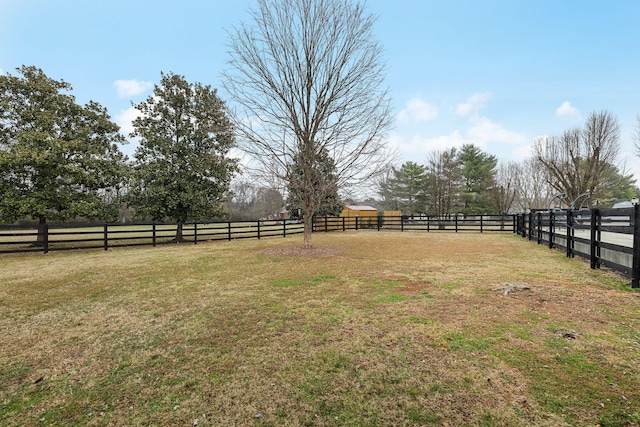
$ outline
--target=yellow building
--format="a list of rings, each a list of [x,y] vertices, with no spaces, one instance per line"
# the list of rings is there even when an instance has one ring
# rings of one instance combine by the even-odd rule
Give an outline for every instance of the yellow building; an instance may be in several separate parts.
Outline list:
[[[373,207],[362,205],[346,205],[344,208],[340,216],[346,218],[345,221],[347,228],[356,228],[356,220],[359,228],[369,228],[377,226],[377,219],[378,211]]]

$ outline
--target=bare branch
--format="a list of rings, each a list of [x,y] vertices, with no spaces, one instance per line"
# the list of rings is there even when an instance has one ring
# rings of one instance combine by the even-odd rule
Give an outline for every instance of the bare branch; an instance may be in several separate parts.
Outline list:
[[[559,192],[567,193],[567,204],[584,192],[590,192],[593,198],[598,197],[603,184],[602,177],[608,168],[616,164],[620,148],[619,138],[620,128],[618,121],[613,115],[606,111],[590,113],[583,128],[575,128],[565,132],[559,137],[546,138],[535,140],[533,146],[534,158],[546,170],[549,185]]]
[[[236,122],[240,147],[264,168],[265,172],[284,180],[292,176],[287,172],[295,159],[304,169],[296,177],[315,176],[293,184],[304,186],[306,194],[321,198],[326,194],[322,188],[309,188],[319,186],[317,169],[323,156],[330,156],[335,166],[335,182],[326,186],[331,189],[336,183],[341,188],[358,185],[382,172],[390,156],[386,149],[384,139],[391,124],[390,99],[384,85],[384,66],[381,60],[381,47],[371,37],[374,18],[366,13],[362,4],[348,0],[258,0],[258,7],[250,12],[254,25],[242,24],[230,34],[229,51],[229,68],[224,74],[225,88],[239,107]],[[311,201],[305,208],[305,216],[312,216],[320,201]]]

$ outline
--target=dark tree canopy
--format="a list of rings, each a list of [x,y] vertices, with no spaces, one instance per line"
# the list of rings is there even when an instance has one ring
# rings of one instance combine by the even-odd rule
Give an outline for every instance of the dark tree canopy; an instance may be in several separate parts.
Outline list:
[[[427,173],[425,167],[412,161],[404,162],[399,168],[393,167],[387,179],[382,182],[381,194],[390,201],[391,208],[395,210],[400,210],[406,215],[424,213],[426,212],[427,194]]]
[[[288,189],[287,204],[287,210],[290,214],[292,218],[298,218],[306,203],[310,203],[305,198],[310,197],[320,201],[318,206],[315,211],[315,215],[322,216],[334,216],[338,215],[342,212],[344,205],[338,193],[338,188],[335,163],[332,158],[325,153],[321,153],[312,169],[302,164],[302,156],[297,156],[290,167],[287,176]],[[311,188],[311,192],[305,190]]]
[[[135,106],[142,115],[133,121],[134,130],[130,136],[140,138],[140,144],[135,153],[134,179],[130,197],[138,215],[156,220],[172,219],[180,223],[188,221],[206,220],[225,216],[224,206],[232,177],[237,170],[237,161],[227,157],[234,144],[233,127],[228,117],[225,105],[218,96],[216,90],[199,83],[189,84],[182,75],[162,74],[160,85],[155,86],[153,95]]]
[[[482,214],[496,212],[494,193],[495,187],[495,179],[497,160],[495,156],[485,153],[477,147],[471,144],[465,144],[458,154],[459,161],[461,165],[462,175],[463,180],[462,193],[463,213]]]
[[[314,215],[334,189],[332,184],[325,188],[315,186],[316,172],[323,162],[322,156],[329,156],[335,164],[335,182],[340,189],[364,182],[383,170],[390,157],[386,151],[383,139],[391,123],[390,101],[385,88],[381,48],[374,40],[372,30],[374,20],[359,2],[348,0],[258,0],[256,9],[251,12],[252,25],[243,24],[231,34],[229,50],[230,57],[225,86],[240,109],[236,122],[241,148],[252,157],[262,171],[285,182],[293,177],[305,186],[300,187],[303,215],[308,218]],[[306,221],[304,237],[305,246],[311,246],[311,222]],[[291,167],[296,163],[301,173],[290,174]]]
[[[116,144],[125,142],[117,125],[111,121],[105,108],[92,101],[83,106],[77,104],[74,97],[64,92],[72,90],[71,84],[47,77],[42,70],[32,66],[24,66],[18,69],[19,77],[8,74],[0,76],[0,218],[4,221],[10,221],[29,216],[44,223],[48,220],[64,220],[80,216],[113,220],[117,214],[117,206],[106,206],[104,196],[117,190],[122,184],[123,178],[126,173],[125,159]]]

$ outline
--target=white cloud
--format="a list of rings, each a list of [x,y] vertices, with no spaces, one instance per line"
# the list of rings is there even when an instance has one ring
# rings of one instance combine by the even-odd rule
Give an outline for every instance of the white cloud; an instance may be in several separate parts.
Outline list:
[[[116,114],[114,118],[116,123],[120,126],[121,132],[122,133],[128,136],[134,129],[132,123],[136,118],[140,116],[141,112],[132,106],[125,110],[121,110],[119,114]]]
[[[522,134],[508,130],[486,117],[475,115],[468,119],[468,128],[462,130],[456,129],[448,134],[434,137],[426,137],[417,133],[411,137],[395,134],[388,139],[390,145],[401,153],[404,158],[411,159],[422,156],[426,156],[429,152],[445,150],[453,147],[460,148],[466,144],[472,144],[484,150],[490,150],[490,144],[508,144],[516,147],[511,154],[515,157],[528,157],[522,153],[528,153],[527,138]]]
[[[467,132],[469,138],[472,142],[481,147],[485,147],[489,142],[510,143],[523,143],[526,141],[526,137],[516,132],[509,131],[503,128],[500,124],[492,122],[488,117],[474,116],[469,119],[471,126]]]
[[[515,148],[511,151],[511,159],[517,161],[522,161],[531,157],[532,153],[532,148],[531,144],[526,144],[528,145],[522,145]]]
[[[140,81],[133,79],[135,80],[117,80],[113,83],[117,90],[118,97],[123,98],[132,97],[143,93],[154,87],[153,86],[153,82],[144,81]]]
[[[469,97],[465,103],[458,104],[456,110],[456,114],[463,117],[468,115],[472,113],[476,113],[480,110],[486,107],[486,103],[491,97],[491,93],[475,93]]]
[[[556,110],[556,115],[560,117],[574,117],[579,118],[580,116],[580,112],[573,106],[572,106],[570,102],[566,101],[565,100]]]
[[[436,106],[429,104],[420,98],[418,97],[413,97],[406,103],[406,107],[398,113],[398,118],[400,121],[405,123],[410,122],[416,123],[429,121],[435,119],[438,115],[438,109]]]
[[[428,153],[435,151],[439,151],[454,147],[461,147],[469,141],[462,136],[459,131],[455,130],[450,135],[444,135],[432,138],[425,137],[421,135],[415,135],[410,138],[405,138],[399,135],[392,135],[388,141],[390,146],[397,149],[401,153],[404,158],[416,161],[417,158],[426,157]]]
[[[399,152],[404,160],[413,160],[426,157],[430,152],[462,147],[466,144],[472,144],[485,151],[495,154],[521,159],[528,157],[530,140],[527,136],[521,133],[507,129],[500,124],[485,116],[481,115],[480,111],[486,107],[491,97],[491,93],[474,93],[465,102],[457,105],[455,115],[463,118],[455,121],[455,127],[447,129],[440,126],[442,133],[438,136],[431,131],[431,135],[425,134],[426,129],[420,130],[415,133],[405,133],[401,131],[394,133],[388,141],[390,146]],[[398,115],[398,119],[408,121],[430,120],[437,117],[438,111],[437,106],[430,106],[419,98],[415,97],[408,102],[405,109]],[[404,131],[408,131],[407,127],[402,127]],[[447,122],[452,119],[447,116]]]

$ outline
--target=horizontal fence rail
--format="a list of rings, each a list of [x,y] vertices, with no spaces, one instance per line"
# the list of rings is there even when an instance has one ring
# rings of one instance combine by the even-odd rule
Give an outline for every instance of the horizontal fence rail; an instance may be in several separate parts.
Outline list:
[[[453,215],[444,217],[420,215],[413,216],[371,216],[349,217],[322,217],[314,218],[314,232],[330,231],[363,230],[367,229],[405,231],[423,231],[484,232],[500,231],[505,232],[516,232],[516,215],[475,215],[471,216]]]
[[[176,243],[176,235],[180,226],[182,227],[182,238],[179,243],[194,243],[209,241],[277,237],[284,237],[304,232],[304,222],[294,220],[261,220],[259,221],[246,221],[169,224],[148,223],[144,224],[108,224],[93,226],[51,226],[47,224],[32,227],[0,226],[0,253],[33,252],[46,252],[62,250],[108,248]],[[428,231],[483,232],[500,231],[515,232],[516,220],[514,215],[480,215],[476,216],[454,216],[444,217],[422,216],[313,217],[313,232],[319,232],[375,229],[373,230]]]
[[[526,214],[516,215],[516,232],[524,238],[565,252],[567,257],[578,256],[588,260],[592,269],[607,267],[631,278],[631,287],[640,288],[640,207],[636,205],[630,208],[578,210],[534,210]]]
[[[234,222],[220,222],[169,224],[108,224],[96,226],[50,226],[46,224],[40,227],[22,228],[5,226],[0,229],[0,253],[33,252],[47,252],[55,250],[67,250],[100,248],[106,250],[110,248],[130,246],[153,246],[170,243],[193,243],[212,241],[285,236],[303,233],[304,224],[296,221],[238,221]],[[182,229],[182,238],[177,242],[176,237],[180,225]]]
[[[535,210],[526,214],[504,215],[397,216],[313,217],[312,232],[325,232],[355,230],[451,232],[510,232],[559,250],[565,251],[568,257],[579,256],[589,260],[592,268],[608,267],[630,277],[634,288],[640,288],[640,207],[613,209],[571,210]],[[98,248],[106,250],[110,248],[175,243],[178,227],[182,226],[182,238],[179,243],[196,243],[208,241],[278,237],[304,233],[304,222],[292,220],[261,220],[260,221],[208,222],[173,224],[107,224],[95,226],[34,226],[30,227],[0,226],[0,253],[35,252]]]

